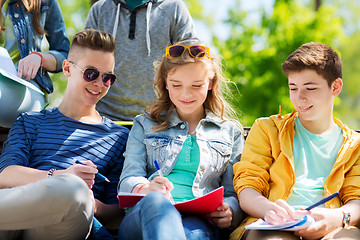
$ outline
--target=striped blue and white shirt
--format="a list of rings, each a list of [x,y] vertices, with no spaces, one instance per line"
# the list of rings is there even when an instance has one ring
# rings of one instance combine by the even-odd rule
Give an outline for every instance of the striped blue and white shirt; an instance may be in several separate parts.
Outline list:
[[[95,198],[106,204],[117,204],[117,186],[123,165],[125,148],[129,130],[122,126],[116,124],[106,117],[103,118],[103,122],[99,124],[84,123],[65,116],[56,108],[42,110],[41,112],[31,112],[20,115],[9,132],[8,139],[4,144],[4,148],[0,160],[0,172],[9,165],[19,165],[42,170],[47,170],[54,168],[59,170],[68,168],[75,163],[75,160],[83,161],[90,160],[96,165],[100,173],[106,176],[110,180],[110,184],[100,178],[96,177],[93,190]]]

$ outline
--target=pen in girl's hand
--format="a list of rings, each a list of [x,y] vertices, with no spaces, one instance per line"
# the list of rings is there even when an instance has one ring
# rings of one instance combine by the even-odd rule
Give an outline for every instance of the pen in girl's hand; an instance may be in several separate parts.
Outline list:
[[[158,173],[160,177],[164,177],[163,173],[162,172],[159,164],[157,160],[154,160],[154,163],[156,167]]]
[[[158,173],[160,177],[164,177],[164,176],[162,172],[159,164],[157,160],[154,160],[154,163],[156,167]],[[173,205],[175,203],[170,193],[170,201]]]
[[[100,173],[99,172],[96,174],[107,182],[110,182],[110,180],[106,177]],[[86,165],[78,160],[76,160],[75,163],[83,165]]]
[[[331,196],[326,197],[312,205],[306,208],[305,210],[311,210],[311,209],[316,207],[322,204],[323,204],[328,201],[339,195],[339,192],[336,192],[330,195]]]

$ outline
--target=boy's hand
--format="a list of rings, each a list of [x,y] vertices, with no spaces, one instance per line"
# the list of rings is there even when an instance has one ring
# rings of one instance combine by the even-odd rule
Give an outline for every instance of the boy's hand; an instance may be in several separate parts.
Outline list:
[[[315,223],[311,224],[312,225],[307,228],[303,229],[298,230],[300,231],[295,232],[295,235],[300,236],[306,239],[319,239],[336,229],[342,226],[343,212],[339,209],[317,208],[315,208],[308,212],[310,212],[310,216],[311,216],[315,219]]]
[[[233,216],[233,212],[229,205],[227,203],[223,203],[222,205],[218,207],[216,212],[209,213],[206,217],[210,217],[212,222],[215,223],[216,226],[222,228],[226,228],[230,226],[232,221]]]
[[[287,202],[279,198],[276,202],[272,203],[271,208],[265,213],[264,218],[265,221],[270,224],[282,224],[287,222],[294,221],[298,218],[301,212],[296,212],[294,208],[290,206]],[[301,214],[304,215],[306,214]]]
[[[76,175],[84,180],[90,189],[91,189],[95,182],[95,176],[98,172],[97,167],[96,165],[92,163],[93,162],[89,160],[87,161],[83,161],[81,162],[85,165],[79,164],[75,164],[64,170],[56,171],[53,173],[56,174],[61,171],[64,173],[67,173]]]

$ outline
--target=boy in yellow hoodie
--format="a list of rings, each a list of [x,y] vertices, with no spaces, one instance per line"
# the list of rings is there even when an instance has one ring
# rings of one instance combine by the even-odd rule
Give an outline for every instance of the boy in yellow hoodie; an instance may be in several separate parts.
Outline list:
[[[234,188],[238,195],[241,207],[249,216],[231,235],[231,239],[336,239],[340,236],[346,236],[346,239],[360,239],[360,134],[350,129],[340,121],[333,117],[333,106],[335,97],[340,94],[343,85],[342,76],[342,63],[337,53],[331,48],[324,44],[311,42],[302,45],[290,55],[282,65],[283,71],[287,75],[291,101],[295,109],[292,113],[285,115],[280,114],[256,120],[250,131],[246,141],[241,160],[234,165]],[[291,221],[304,214],[308,214],[316,220],[308,227],[294,232],[247,230],[244,227],[260,218],[271,224],[281,224]],[[340,192],[339,196],[309,211],[300,210],[335,192]]]

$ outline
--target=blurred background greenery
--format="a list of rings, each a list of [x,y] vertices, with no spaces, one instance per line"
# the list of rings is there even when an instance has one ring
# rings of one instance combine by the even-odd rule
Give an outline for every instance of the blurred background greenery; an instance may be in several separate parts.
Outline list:
[[[344,87],[342,92],[336,100],[334,114],[350,127],[356,129],[360,129],[360,108],[357,104],[360,100],[359,81],[360,67],[360,1],[354,0],[273,0],[270,8],[264,4],[248,11],[245,7],[249,0],[229,0],[225,1],[207,0],[184,0],[190,11],[195,21],[195,25],[200,34],[200,39],[205,38],[202,33],[206,32],[207,37],[206,41],[222,56],[225,75],[233,84],[229,85],[234,95],[229,99],[238,113],[240,122],[245,126],[251,126],[256,118],[278,113],[280,104],[283,113],[291,112],[293,108],[288,96],[287,77],[281,72],[281,65],[288,55],[302,44],[311,41],[321,42],[332,46],[339,54],[343,62],[343,75]],[[70,40],[76,32],[82,29],[88,12],[94,0],[58,0],[61,7]],[[57,106],[63,95],[66,85],[66,78],[60,73],[52,75],[55,91],[50,96],[50,106]],[[220,27],[215,17],[221,7],[226,2],[231,2],[224,15],[226,16]],[[221,28],[227,28],[229,32],[225,35]],[[209,10],[208,5],[214,5],[213,10]]]

